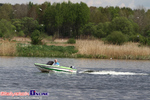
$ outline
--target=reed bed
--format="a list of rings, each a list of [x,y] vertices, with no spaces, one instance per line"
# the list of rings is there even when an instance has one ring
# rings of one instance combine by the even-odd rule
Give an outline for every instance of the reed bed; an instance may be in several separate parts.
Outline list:
[[[95,40],[77,40],[76,42],[76,46],[78,50],[78,54],[85,55],[90,55],[94,58],[98,57],[99,58],[103,57],[106,58],[124,59],[150,59],[150,48],[148,47],[140,47],[139,48],[138,43],[134,43],[130,42],[120,46],[118,45],[106,44],[105,45],[103,41]]]
[[[0,41],[0,56],[14,56],[16,52],[16,43],[10,42],[6,40],[4,41]]]

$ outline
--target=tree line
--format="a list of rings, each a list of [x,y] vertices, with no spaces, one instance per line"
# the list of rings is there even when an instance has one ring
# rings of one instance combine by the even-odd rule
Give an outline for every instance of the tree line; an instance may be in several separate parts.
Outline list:
[[[100,39],[106,39],[108,40],[114,36],[114,32],[117,36],[121,35],[121,37],[124,37],[124,41],[130,41],[141,42],[144,44],[150,44],[150,9],[146,10],[141,6],[140,8],[140,5],[137,9],[133,9],[126,7],[121,8],[119,7],[88,7],[86,3],[82,2],[78,3],[72,3],[71,1],[67,1],[69,2],[55,3],[51,4],[50,2],[45,2],[42,4],[35,4],[31,2],[30,2],[26,4],[17,4],[13,5],[9,4],[0,4],[0,37],[7,38],[7,37],[18,36],[31,36],[31,34],[37,32],[37,31],[41,34],[45,34],[58,37],[67,38],[83,38],[94,37]]]

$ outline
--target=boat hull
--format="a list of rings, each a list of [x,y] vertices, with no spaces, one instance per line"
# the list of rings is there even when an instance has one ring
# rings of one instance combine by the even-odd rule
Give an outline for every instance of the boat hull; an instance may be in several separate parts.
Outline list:
[[[52,71],[57,72],[63,72],[76,73],[77,71],[77,69],[75,69],[68,67],[61,66],[53,65],[49,65],[45,64],[35,63],[34,65],[42,72],[48,72]]]

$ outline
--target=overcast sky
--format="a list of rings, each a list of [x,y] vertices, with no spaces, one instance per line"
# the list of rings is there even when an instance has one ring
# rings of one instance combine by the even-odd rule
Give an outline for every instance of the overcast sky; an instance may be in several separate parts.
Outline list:
[[[81,1],[85,3],[89,6],[94,6],[98,7],[103,6],[101,7],[112,6],[127,7],[129,7],[133,9],[137,8],[138,6],[142,6],[147,9],[150,9],[150,0],[70,0],[70,1],[74,3],[79,2]],[[36,3],[41,4],[45,2],[46,1],[48,1],[52,3],[57,2],[69,1],[67,0],[0,0],[0,3],[9,3],[13,4],[20,3],[18,4],[27,3],[30,1],[34,3],[34,4]]]

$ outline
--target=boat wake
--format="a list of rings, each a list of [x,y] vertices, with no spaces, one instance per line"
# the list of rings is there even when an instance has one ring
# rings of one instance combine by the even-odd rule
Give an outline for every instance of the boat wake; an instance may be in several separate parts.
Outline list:
[[[85,70],[83,71],[78,72],[81,73],[91,74],[100,75],[150,75],[146,73],[140,73],[128,72],[124,72],[110,71],[103,70],[101,71],[87,70]]]

